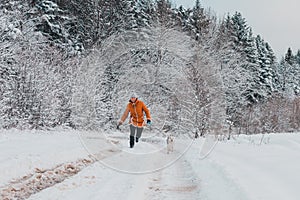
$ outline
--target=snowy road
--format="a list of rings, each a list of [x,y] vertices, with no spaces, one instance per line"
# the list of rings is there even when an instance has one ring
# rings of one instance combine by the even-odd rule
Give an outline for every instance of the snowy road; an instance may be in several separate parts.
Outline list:
[[[120,173],[104,167],[98,163],[86,168],[76,175],[68,179],[63,182],[34,195],[28,199],[52,199],[87,199],[96,200],[105,198],[112,200],[122,199],[126,200],[157,199],[180,199],[184,200],[189,199],[197,199],[197,193],[199,192],[198,181],[196,177],[188,171],[187,172],[188,166],[185,162],[179,161],[167,170],[162,171],[151,174],[139,174],[139,175]]]
[[[127,139],[118,140],[116,148],[120,147],[125,149],[114,150],[112,154],[108,157],[98,159],[98,161],[84,169],[74,176],[62,182],[31,196],[29,199],[33,200],[36,199],[86,199],[97,200],[106,197],[110,200],[125,199],[131,200],[152,199],[173,199],[175,198],[179,200],[196,199],[200,190],[198,177],[193,172],[188,162],[182,156],[181,152],[174,152],[171,154],[167,154],[164,148],[160,144],[156,144],[140,141],[133,149],[129,149],[127,143]],[[92,143],[88,142],[85,148],[92,149]],[[95,137],[88,137],[95,141]],[[88,140],[84,139],[85,143]],[[115,138],[113,141],[117,141]]]
[[[279,200],[283,199],[298,200],[300,195],[298,187],[300,183],[300,177],[298,172],[300,168],[300,134],[275,134],[248,136],[244,135],[238,136],[229,141],[217,141],[212,137],[200,138],[194,141],[185,139],[175,141],[175,151],[170,154],[166,153],[164,138],[160,137],[140,141],[133,149],[128,148],[128,138],[124,135],[114,134],[105,137],[102,133],[80,132],[78,138],[78,132],[72,131],[44,131],[30,132],[13,130],[0,133],[0,143],[1,147],[0,156],[0,199],[60,200],[105,199],[112,200],[116,199],[141,200],[180,199],[205,200],[222,200],[226,199],[235,200]]]

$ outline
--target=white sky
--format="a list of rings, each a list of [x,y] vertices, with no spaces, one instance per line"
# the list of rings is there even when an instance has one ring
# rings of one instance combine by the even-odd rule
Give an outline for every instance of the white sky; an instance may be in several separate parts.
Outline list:
[[[252,29],[255,35],[260,34],[264,39],[264,40],[270,44],[276,55],[279,59],[286,54],[288,48],[291,47],[294,54],[300,49],[300,14],[299,10],[300,4],[299,0],[224,0],[200,0],[200,4],[205,8],[210,8],[220,17],[222,17],[228,13],[232,14],[236,11],[240,12],[247,22],[247,23]],[[195,5],[196,0],[170,0],[178,6],[182,5],[185,7],[191,7]]]

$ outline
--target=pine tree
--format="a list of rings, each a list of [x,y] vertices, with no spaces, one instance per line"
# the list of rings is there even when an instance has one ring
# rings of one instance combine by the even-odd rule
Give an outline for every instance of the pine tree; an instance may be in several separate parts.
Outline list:
[[[266,55],[269,62],[270,68],[271,68],[270,71],[272,78],[272,85],[271,90],[272,88],[272,93],[276,93],[280,90],[279,81],[279,75],[277,70],[278,68],[278,64],[276,60],[276,57],[273,50],[269,44],[270,43],[265,42],[265,47],[267,52]]]
[[[186,9],[182,7],[184,6],[179,6],[179,8],[178,9],[174,9],[174,16],[176,24],[179,28],[180,26],[182,30],[188,32],[193,28],[191,28],[190,19],[190,15],[192,11],[191,9]]]
[[[244,42],[243,47],[244,51],[243,53],[245,57],[245,61],[246,61],[241,67],[245,68],[247,70],[249,74],[248,81],[247,80],[248,87],[244,94],[247,98],[250,104],[257,103],[264,96],[263,94],[263,90],[261,87],[259,79],[259,66],[257,60],[257,51],[252,34],[252,31],[250,30],[248,38]]]
[[[72,23],[63,25],[64,27],[72,37],[72,41],[77,42],[79,46],[80,43],[84,45],[84,48],[89,48],[95,44],[99,39],[101,32],[100,28],[99,19],[100,1],[90,0],[78,0],[66,1],[56,0],[59,7],[66,11],[70,17],[66,18]]]
[[[295,60],[298,65],[300,65],[300,50],[298,50],[296,55],[295,56]]]
[[[300,80],[300,68],[296,61],[295,56],[294,56],[292,51],[291,48],[288,48],[287,52],[284,57],[279,66],[280,80],[281,86],[282,84],[282,90],[289,96],[294,95],[294,94],[298,95],[300,90],[299,86]]]
[[[228,26],[230,26],[229,30],[231,31],[232,38],[235,44],[235,47],[237,51],[243,51],[243,48],[244,46],[247,42],[248,38],[249,28],[246,22],[245,18],[242,17],[241,13],[236,12],[231,18],[232,19],[228,19]]]
[[[124,9],[122,7],[119,3],[123,1],[111,0],[100,0],[98,4],[100,9],[99,10],[99,14],[98,19],[99,23],[100,41],[104,40],[118,31],[122,26],[123,22],[122,15],[124,15],[120,12]]]
[[[124,8],[124,27],[129,30],[136,29],[144,27],[150,27],[151,20],[151,16],[150,16],[152,9],[153,11],[153,6],[149,0],[126,0],[122,3],[124,4],[123,10]]]
[[[155,14],[154,21],[159,23],[166,27],[173,27],[175,24],[174,20],[171,19],[173,19],[173,15],[172,8],[171,4],[169,0],[156,0],[155,5]]]
[[[53,1],[43,0],[32,1],[35,2],[31,4],[33,8],[30,12],[27,13],[28,18],[35,22],[36,31],[41,31],[44,36],[48,37],[52,44],[54,44],[58,47],[67,52],[71,54],[76,54],[84,50],[85,37],[81,34],[85,31],[81,29],[83,27],[78,28],[78,24],[75,18],[71,16],[66,10],[61,9],[58,4]]]
[[[259,77],[259,72],[257,60],[257,51],[252,33],[252,31],[248,26],[246,22],[245,18],[242,17],[241,13],[236,12],[231,18],[232,19],[227,18],[227,22],[232,39],[234,43],[233,49],[238,52],[243,56],[245,62],[241,63],[241,67],[248,71],[249,74],[247,84],[247,88],[244,93],[248,100],[250,105],[257,102],[264,96],[260,89],[258,77]]]
[[[201,39],[201,35],[207,33],[208,30],[207,30],[210,23],[210,21],[204,12],[204,8],[201,7],[200,2],[199,0],[196,0],[196,4],[192,9],[192,14],[190,17],[190,22],[192,29],[190,30],[193,37],[197,40]]]
[[[256,45],[258,52],[258,60],[260,67],[260,73],[259,77],[261,85],[261,87],[265,90],[266,94],[267,95],[271,95],[274,90],[274,82],[273,84],[274,78],[274,72],[272,68],[272,66],[274,63],[274,62],[270,56],[269,52],[265,43],[263,39],[258,35],[256,38]],[[265,99],[267,97],[266,95]]]
[[[288,48],[287,53],[286,53],[284,58],[285,62],[286,62],[290,65],[292,65],[294,61],[294,58],[291,48]]]

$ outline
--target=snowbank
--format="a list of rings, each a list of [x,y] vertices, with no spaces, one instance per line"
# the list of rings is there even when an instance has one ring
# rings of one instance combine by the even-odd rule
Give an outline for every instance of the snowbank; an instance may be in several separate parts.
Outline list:
[[[199,151],[189,151],[187,157],[197,173],[202,179],[202,184],[203,191],[201,199],[210,199],[214,200],[223,199],[237,200],[242,199],[259,200],[257,199],[268,200],[279,200],[283,199],[298,200],[300,196],[300,192],[299,188],[300,182],[300,176],[298,172],[300,168],[300,133],[289,133],[287,134],[273,134],[253,135],[249,136],[245,135],[240,135],[229,141],[219,141],[213,150],[206,159],[199,159],[203,153],[209,151],[202,148],[204,143],[212,143],[211,139],[201,139],[195,142],[195,146],[199,147]]]

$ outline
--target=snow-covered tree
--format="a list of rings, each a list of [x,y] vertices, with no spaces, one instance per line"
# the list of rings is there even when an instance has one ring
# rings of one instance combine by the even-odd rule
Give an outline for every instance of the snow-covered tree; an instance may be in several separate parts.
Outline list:
[[[300,80],[299,81],[300,73],[300,67],[297,63],[290,47],[285,55],[284,59],[282,59],[278,69],[279,77],[279,81],[282,89],[287,95],[288,96],[294,95],[298,95],[300,90],[299,86]]]
[[[95,50],[86,57],[73,61],[77,67],[73,70],[72,98],[71,113],[71,120],[75,128],[84,130],[89,129],[94,130],[98,129],[101,122],[97,119],[96,114],[96,96],[97,86],[99,82],[98,78],[102,76],[103,70],[102,62],[100,52]],[[106,112],[102,114],[105,116]]]
[[[265,87],[262,87],[263,83],[261,77],[261,70],[259,63],[259,55],[256,42],[251,29],[247,24],[245,19],[240,13],[236,12],[232,17],[227,16],[225,24],[226,30],[229,34],[230,40],[233,40],[232,48],[235,52],[239,52],[242,56],[242,60],[244,61],[240,66],[246,70],[247,70],[250,76],[247,82],[248,86],[244,93],[248,100],[250,104],[256,103],[266,98],[268,93]]]
[[[156,0],[155,3],[155,8],[154,19],[155,23],[163,24],[161,25],[168,27],[172,27],[175,25],[175,21],[171,19],[173,19],[172,3],[168,0]]]
[[[298,50],[295,56],[295,60],[298,65],[300,65],[300,50]]]
[[[154,124],[158,128],[172,129],[178,133],[188,133],[192,130],[200,134],[213,132],[219,134],[227,129],[227,125],[238,127],[247,133],[266,131],[295,130],[299,128],[297,96],[300,90],[300,50],[294,56],[290,48],[280,64],[276,63],[276,58],[269,44],[263,40],[261,36],[254,36],[244,17],[238,12],[219,21],[202,7],[198,0],[192,9],[174,8],[169,0],[71,0],[25,0],[3,0],[0,5],[0,127],[36,128],[62,126],[69,126],[83,129],[112,128],[124,110],[131,92],[138,92],[140,96],[151,109]]]
[[[1,3],[0,16],[0,32],[1,36],[0,49],[1,56],[0,61],[0,80],[1,84],[0,101],[0,118],[1,120],[0,125],[7,128],[14,127],[18,126],[19,121],[24,117],[27,113],[26,107],[24,107],[24,90],[26,90],[27,86],[24,80],[24,73],[22,73],[22,66],[18,65],[18,61],[15,56],[20,52],[20,48],[19,44],[22,40],[22,29],[23,15],[20,9],[16,10],[17,1],[7,2],[9,1]]]
[[[149,27],[151,22],[152,22],[151,16],[151,12],[154,8],[153,5],[150,0],[142,0],[144,1],[138,0],[124,0],[122,4],[123,6],[123,25],[125,29],[127,29],[132,30],[132,29],[136,30],[143,27]]]
[[[4,48],[0,47],[0,51],[2,51],[1,62],[1,81],[4,85],[1,89],[2,94],[0,98],[1,109],[0,113],[2,121],[1,126],[4,127],[33,128],[45,127],[69,124],[70,107],[70,73],[68,61],[58,50],[42,43],[47,39],[34,30],[34,25],[31,20],[27,18],[25,11],[29,9],[24,1],[23,4],[11,4],[15,10],[11,11],[7,10],[6,16],[4,22],[3,42],[0,46],[4,45]],[[0,19],[3,19],[1,14]]]
[[[35,31],[39,31],[51,41],[51,44],[56,46],[69,53],[73,55],[83,51],[85,44],[87,44],[87,38],[84,38],[84,36],[87,32],[81,27],[79,28],[80,24],[78,19],[65,10],[56,3],[55,4],[55,0],[39,0],[30,2],[31,8],[26,11],[26,16],[30,21],[34,23]]]
[[[97,92],[97,110],[100,115],[106,109],[106,122],[113,120],[109,116],[113,116],[116,121],[125,107],[115,109],[114,105],[124,105],[128,100],[130,93],[134,91],[139,94],[152,110],[154,120],[162,120],[155,123],[160,124],[168,117],[168,104],[170,99],[175,99],[176,79],[179,74],[178,70],[180,70],[188,55],[189,48],[180,49],[176,48],[177,42],[179,39],[188,41],[187,36],[173,29],[168,29],[163,26],[157,26],[149,29],[145,29],[134,34],[118,34],[111,36],[107,42],[103,43],[103,48],[106,49],[103,59],[105,68],[100,84],[101,86]],[[100,119],[105,120],[101,116]],[[163,111],[160,114],[159,110]]]
[[[243,48],[247,42],[249,38],[249,28],[247,24],[246,19],[238,12],[236,12],[231,18],[227,18],[227,23],[229,27],[228,28],[231,34],[231,38],[232,38],[235,44],[234,48],[235,50],[243,52],[244,49]]]
[[[276,80],[275,67],[275,61],[273,56],[272,55],[272,51],[268,45],[267,42],[266,44],[259,34],[256,38],[256,45],[258,52],[258,60],[260,68],[260,72],[259,79],[261,87],[265,92],[265,94],[264,98],[268,98],[266,97],[270,95],[275,91],[276,91],[275,84]]]
[[[192,8],[192,12],[190,17],[190,21],[192,29],[193,30],[190,30],[192,37],[193,37],[197,40],[200,40],[203,33],[204,35],[208,30],[209,24],[211,23],[207,15],[206,14],[204,9],[201,5],[199,0],[196,0],[196,5]]]
[[[198,48],[196,52],[192,63],[185,68],[185,72],[189,83],[188,85],[189,87],[185,99],[181,104],[185,105],[184,115],[188,117],[184,120],[190,120],[189,127],[194,127],[195,131],[202,135],[209,133],[220,134],[224,134],[224,129],[226,118],[226,111],[225,94],[223,82],[221,74],[221,69],[218,61],[208,55],[212,52],[210,52],[202,46],[198,46]]]

